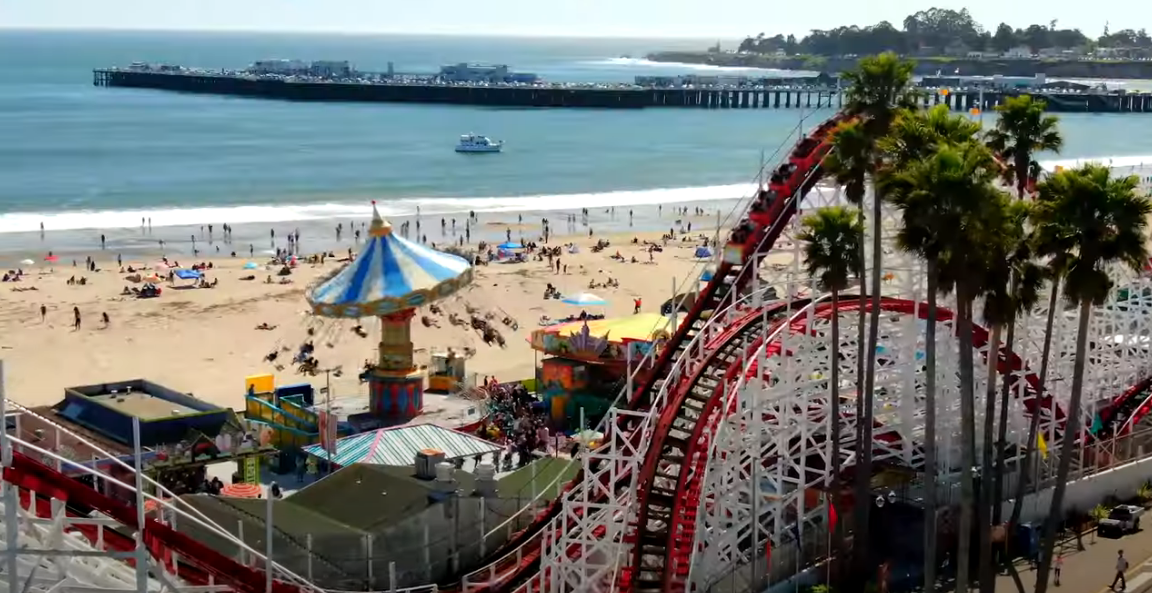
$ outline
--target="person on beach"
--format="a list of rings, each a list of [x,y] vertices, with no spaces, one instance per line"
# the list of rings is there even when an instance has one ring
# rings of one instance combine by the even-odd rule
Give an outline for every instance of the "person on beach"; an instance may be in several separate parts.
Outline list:
[[[1116,564],[1116,573],[1114,579],[1109,588],[1115,591],[1123,591],[1126,587],[1126,578],[1125,574],[1128,569],[1129,565],[1127,560],[1124,556],[1124,551],[1119,549]],[[1117,583],[1120,583],[1120,589],[1116,588]]]
[[[42,304],[40,307],[40,311],[42,322],[42,323],[46,323],[47,306]]]
[[[105,249],[106,241],[105,235],[101,234],[100,238],[101,248],[102,250]]]
[[[74,330],[79,331],[81,328],[81,315],[79,310],[77,306],[74,306],[73,310],[74,314]]]

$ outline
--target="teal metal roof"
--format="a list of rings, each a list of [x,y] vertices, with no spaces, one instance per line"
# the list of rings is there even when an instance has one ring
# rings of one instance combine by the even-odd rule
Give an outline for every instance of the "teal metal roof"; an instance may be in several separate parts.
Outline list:
[[[417,453],[424,449],[436,449],[444,452],[447,459],[468,457],[500,451],[502,447],[477,437],[433,424],[416,425],[382,429],[341,438],[337,442],[337,450],[331,461],[341,466],[347,466],[356,463],[364,463],[393,466],[407,466],[413,464]],[[320,444],[304,447],[305,452],[323,459],[328,457]]]

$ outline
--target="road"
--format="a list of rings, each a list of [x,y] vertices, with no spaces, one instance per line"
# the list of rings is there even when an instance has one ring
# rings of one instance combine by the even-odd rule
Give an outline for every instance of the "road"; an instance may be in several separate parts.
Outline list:
[[[1055,588],[1053,579],[1049,579],[1049,590],[1064,593],[1106,593],[1114,575],[1114,567],[1118,551],[1123,550],[1129,562],[1127,593],[1140,593],[1142,589],[1152,585],[1152,529],[1146,528],[1137,533],[1115,539],[1098,537],[1091,533],[1083,536],[1084,551],[1078,551],[1075,539],[1064,541],[1059,547],[1065,556],[1060,588]],[[1037,572],[1028,562],[1018,562],[1016,566],[1027,593],[1034,591]],[[1016,593],[1016,588],[1010,575],[1002,575],[997,578],[996,593]]]

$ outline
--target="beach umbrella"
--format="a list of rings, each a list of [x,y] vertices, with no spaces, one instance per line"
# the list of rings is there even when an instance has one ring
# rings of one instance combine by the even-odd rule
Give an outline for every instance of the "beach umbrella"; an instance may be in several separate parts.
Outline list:
[[[714,271],[712,267],[707,267],[704,271],[700,279],[703,282],[709,282],[713,279],[714,275]]]
[[[247,270],[251,270],[258,269],[259,265],[255,262],[248,262],[244,264],[243,268]]]
[[[173,272],[176,277],[183,280],[189,280],[200,279],[203,277],[202,273],[197,270],[185,269],[178,269]]]
[[[29,266],[34,264],[34,261],[30,259],[24,259],[19,262],[21,266]]]
[[[235,483],[224,486],[221,492],[221,496],[240,498],[246,498],[251,499],[258,498],[262,493],[262,489],[259,484],[241,483]]]
[[[609,304],[606,300],[596,295],[589,293],[580,293],[564,298],[561,302],[571,305],[582,306],[601,306]]]
[[[507,241],[496,246],[498,249],[511,250],[522,249],[523,245],[520,243],[512,241]]]

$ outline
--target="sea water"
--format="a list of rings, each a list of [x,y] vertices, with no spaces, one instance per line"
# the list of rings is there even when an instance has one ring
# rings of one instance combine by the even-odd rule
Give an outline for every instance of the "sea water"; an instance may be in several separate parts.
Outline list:
[[[633,209],[639,226],[662,229],[669,221],[655,218],[659,204],[682,203],[723,210],[750,192],[762,158],[776,163],[799,134],[832,114],[826,110],[772,109],[756,110],[653,109],[634,111],[521,109],[431,105],[294,103],[92,86],[92,69],[140,61],[217,68],[243,68],[254,60],[281,58],[350,60],[360,70],[433,72],[441,65],[465,61],[503,63],[553,81],[628,82],[640,74],[680,74],[710,70],[705,66],[651,63],[637,58],[652,50],[701,47],[701,40],[556,39],[200,33],[0,31],[0,251],[89,249],[102,233],[117,250],[147,249],[162,235],[171,243],[188,242],[202,225],[233,224],[245,243],[302,228],[302,234],[329,237],[338,222],[365,221],[375,199],[384,214],[403,221],[422,211],[430,240],[450,241],[439,234],[439,216],[462,219],[468,210],[510,220],[513,212],[527,212],[526,222],[549,216],[556,229],[565,209],[593,208],[600,230],[628,229],[623,208]],[[1135,166],[1152,159],[1152,114],[1073,114],[1060,117],[1067,144],[1060,158],[1120,159]],[[503,154],[466,155],[453,152],[459,134],[480,133],[507,142]],[[153,232],[140,231],[141,220],[151,219]],[[616,218],[602,210],[616,205]]]

